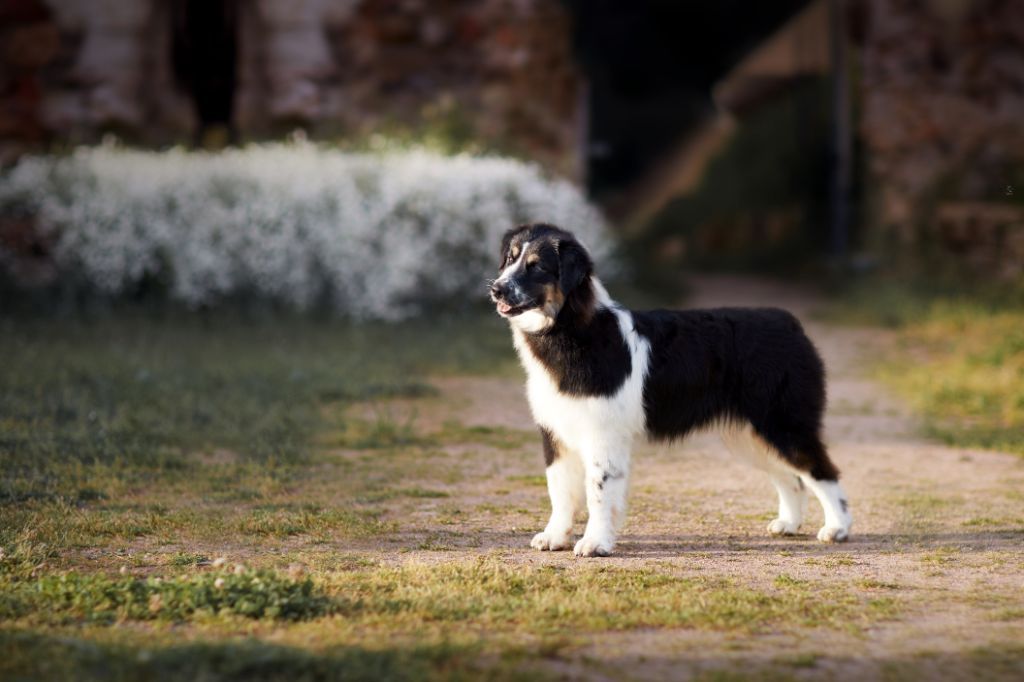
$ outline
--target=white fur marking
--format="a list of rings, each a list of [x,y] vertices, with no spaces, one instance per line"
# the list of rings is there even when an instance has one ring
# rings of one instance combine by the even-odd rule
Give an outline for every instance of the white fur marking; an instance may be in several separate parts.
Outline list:
[[[838,481],[817,481],[807,474],[800,474],[801,478],[809,490],[817,497],[823,508],[825,519],[825,524],[819,531],[817,536],[820,541],[828,543],[847,541],[852,523],[852,516],[849,509],[846,495]]]
[[[573,527],[576,513],[584,508],[585,500],[584,475],[583,464],[578,455],[560,444],[557,450],[557,458],[547,468],[546,474],[548,490],[552,505],[552,512],[545,530],[535,536],[530,545],[535,549],[555,551],[571,547]]]
[[[503,269],[495,283],[505,283],[517,269],[519,266],[525,255],[530,242],[526,241],[521,245],[519,254],[513,262]]]
[[[509,318],[511,324],[517,329],[525,333],[535,334],[545,330],[554,324],[555,318],[548,315],[540,308],[532,308]]]

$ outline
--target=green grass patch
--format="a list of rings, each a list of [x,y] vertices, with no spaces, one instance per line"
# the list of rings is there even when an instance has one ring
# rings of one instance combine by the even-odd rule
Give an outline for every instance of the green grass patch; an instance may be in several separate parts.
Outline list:
[[[949,444],[1002,450],[1024,454],[1024,311],[993,311],[962,303],[936,305],[931,308],[926,319],[903,330],[901,344],[904,353],[919,358],[917,362],[890,363],[883,370],[882,377],[911,399],[926,417],[928,433]]]
[[[893,355],[879,365],[878,371],[881,378],[902,395],[924,416],[928,434],[950,445],[993,449],[1024,454],[1024,309],[1019,296],[1000,299],[989,297],[925,297],[908,289],[890,286],[878,291],[859,291],[835,306],[829,317],[848,322],[885,325],[899,330]]]
[[[957,561],[960,553],[959,549],[955,547],[940,547],[920,557],[922,563],[940,566],[951,564]]]
[[[373,503],[402,498],[423,499],[438,499],[449,498],[450,494],[446,492],[418,487],[408,487],[410,488],[390,489],[386,489],[368,492],[360,496],[359,501]]]
[[[1006,622],[1011,621],[1024,621],[1024,607],[1020,607],[1018,608],[1008,608],[997,610],[993,615],[993,620]]]
[[[78,634],[63,636],[20,630],[0,630],[0,678],[11,680],[40,680],[96,682],[143,680],[150,682],[176,682],[183,679],[213,682],[322,682],[330,679],[351,682],[431,682],[439,679],[451,682],[542,682],[556,677],[521,665],[523,656],[513,653],[490,662],[480,660],[480,648],[441,643],[409,646],[381,645],[356,646],[336,645],[318,650],[275,644],[254,637],[183,644],[176,637],[95,639]]]
[[[898,590],[902,588],[899,584],[891,582],[883,581],[873,578],[863,578],[855,581],[855,585],[863,589],[872,590]]]
[[[59,501],[27,504],[20,507],[0,506],[0,546],[30,548],[39,548],[40,558],[58,556],[68,549],[117,547],[144,538],[160,544],[174,544],[199,541],[222,544],[225,537],[242,537],[251,542],[301,536],[320,542],[335,538],[368,538],[394,532],[395,523],[380,520],[378,511],[366,508],[323,508],[309,504],[263,505],[249,508],[221,507],[168,509],[160,505],[130,506],[115,506],[111,508],[84,508]],[[200,554],[177,553],[170,558],[171,565],[190,565],[204,560]]]
[[[911,657],[883,662],[880,679],[886,682],[913,682],[924,679],[953,680],[999,680],[1016,681],[1024,677],[1024,647],[1019,644],[997,644],[958,651],[941,650],[921,652]]]
[[[131,620],[164,620],[177,622],[207,617],[238,617],[258,619],[303,620],[325,614],[329,601],[315,589],[311,580],[293,580],[270,571],[199,573],[185,576],[139,578],[123,576],[111,577],[99,574],[68,573],[57,575],[47,575],[31,581],[5,580],[3,586],[4,599],[0,603],[0,619],[17,619],[28,623],[56,625],[87,622],[110,623]]]
[[[513,363],[506,325],[490,315],[397,324],[358,324],[307,317],[194,313],[139,314],[124,311],[77,319],[0,317],[0,356],[14,361],[0,363],[0,503],[59,498],[72,502],[106,498],[144,477],[190,476],[217,457],[195,456],[200,453],[226,453],[230,461],[259,463],[271,469],[305,462],[317,447],[317,435],[334,426],[323,408],[359,400],[430,396],[429,377],[439,372],[490,372]],[[366,436],[370,447],[378,441],[402,445],[405,431],[385,423]]]
[[[436,564],[412,563],[401,566],[355,567],[318,576],[316,580],[294,580],[269,570],[230,572],[196,570],[190,574],[141,578],[72,572],[38,575],[31,563],[8,561],[3,574],[1,616],[23,624],[109,623],[136,620],[203,621],[222,616],[300,620],[327,616],[336,630],[359,638],[375,632],[404,637],[431,635],[459,640],[472,639],[476,634],[548,636],[564,632],[597,632],[652,627],[672,627],[746,633],[803,627],[854,628],[871,623],[879,612],[878,599],[861,599],[843,586],[779,576],[771,589],[754,588],[729,579],[678,577],[648,569],[584,568],[513,566],[492,558]],[[886,618],[895,611],[884,608]]]
[[[323,446],[360,450],[391,449],[413,446],[420,447],[437,446],[437,440],[417,433],[413,415],[401,422],[384,413],[371,420],[352,418],[346,418],[342,428],[325,436],[321,441]]]
[[[479,444],[501,449],[515,449],[539,441],[536,431],[513,429],[497,426],[476,425],[472,426],[465,426],[456,421],[446,421],[439,432],[434,435],[436,439],[447,444]]]
[[[514,475],[507,477],[509,481],[521,482],[527,485],[539,487],[546,487],[547,483],[546,475]]]
[[[55,680],[72,668],[76,679],[136,679],[156,660],[172,670],[211,679],[405,679],[406,672],[427,679],[519,679],[527,653],[532,658],[539,647],[554,656],[583,642],[571,638],[592,633],[654,628],[683,628],[747,635],[816,627],[857,633],[877,622],[899,616],[900,604],[894,599],[858,596],[849,585],[779,577],[771,587],[753,587],[732,579],[673,576],[653,568],[629,569],[599,565],[555,566],[511,565],[496,557],[438,563],[413,563],[397,566],[354,562],[298,580],[270,570],[230,572],[195,569],[184,575],[137,577],[70,572],[37,574],[39,569],[23,557],[7,557],[0,575],[0,617],[7,625],[0,632],[0,650],[10,653],[0,661],[0,675]],[[236,639],[239,631],[261,636],[274,631],[275,642]]]
[[[963,522],[961,526],[972,528],[1003,528],[1015,526],[1019,526],[1024,527],[1024,518],[1020,517],[1002,517],[998,518],[986,517],[974,517]]]
[[[649,569],[533,567],[507,565],[493,558],[470,562],[418,565],[343,573],[331,578],[329,592],[335,597],[338,611],[349,623],[384,624],[389,632],[407,632],[433,626],[441,629],[480,628],[492,633],[526,631],[541,635],[563,632],[590,632],[651,627],[674,627],[744,632],[803,627],[830,627],[843,629],[866,622],[872,607],[840,586],[826,586],[807,581],[785,580],[769,590],[754,589],[731,580],[671,576]]]
[[[259,536],[284,537],[299,535],[309,535],[324,538],[337,535],[352,538],[376,536],[395,529],[395,525],[379,521],[372,512],[335,509],[320,509],[313,506],[299,509],[286,508],[280,509],[258,509],[238,521],[237,530],[242,533]]]
[[[168,565],[180,567],[187,566],[196,566],[205,563],[209,561],[207,557],[201,554],[189,552],[177,552],[170,557]]]

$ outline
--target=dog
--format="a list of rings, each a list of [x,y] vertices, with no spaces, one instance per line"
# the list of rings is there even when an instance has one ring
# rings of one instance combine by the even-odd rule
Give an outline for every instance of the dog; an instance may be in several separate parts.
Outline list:
[[[556,551],[572,547],[574,517],[586,506],[589,521],[573,552],[580,557],[610,556],[625,516],[632,444],[640,435],[659,440],[680,438],[702,427],[718,427],[729,449],[767,473],[779,496],[778,516],[767,525],[770,535],[797,534],[805,512],[808,489],[824,509],[825,522],[816,537],[826,543],[847,541],[852,523],[848,500],[820,435],[826,397],[824,364],[794,315],[775,308],[630,311],[613,301],[596,275],[590,254],[570,232],[541,222],[510,229],[502,239],[499,275],[488,287],[498,313],[510,322],[514,344],[527,375],[526,389],[531,411],[541,433],[551,511],[547,525],[530,543],[534,549]]]

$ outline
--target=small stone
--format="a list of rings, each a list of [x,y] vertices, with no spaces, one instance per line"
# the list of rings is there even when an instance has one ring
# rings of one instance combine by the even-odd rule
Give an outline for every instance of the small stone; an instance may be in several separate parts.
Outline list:
[[[124,565],[122,565],[119,569],[119,573],[122,575],[127,575],[129,571],[128,566]]]
[[[225,585],[225,581],[223,577],[218,577],[214,582],[214,587],[218,589],[222,589]]]
[[[233,571],[235,575],[243,575],[246,571],[246,567],[242,564],[235,564]]]
[[[227,558],[222,556],[215,559],[212,563],[213,568],[221,568],[225,566],[227,562]]]

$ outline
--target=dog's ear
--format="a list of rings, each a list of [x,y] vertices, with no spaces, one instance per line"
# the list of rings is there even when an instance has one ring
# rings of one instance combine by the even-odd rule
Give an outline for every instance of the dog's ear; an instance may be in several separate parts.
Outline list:
[[[558,245],[559,261],[559,285],[563,294],[567,296],[570,292],[580,285],[584,278],[592,274],[593,265],[589,255],[580,243],[573,238],[561,240]]]
[[[512,239],[522,228],[522,225],[518,227],[512,228],[505,232],[501,242],[499,269],[503,267],[508,258],[508,254]]]

